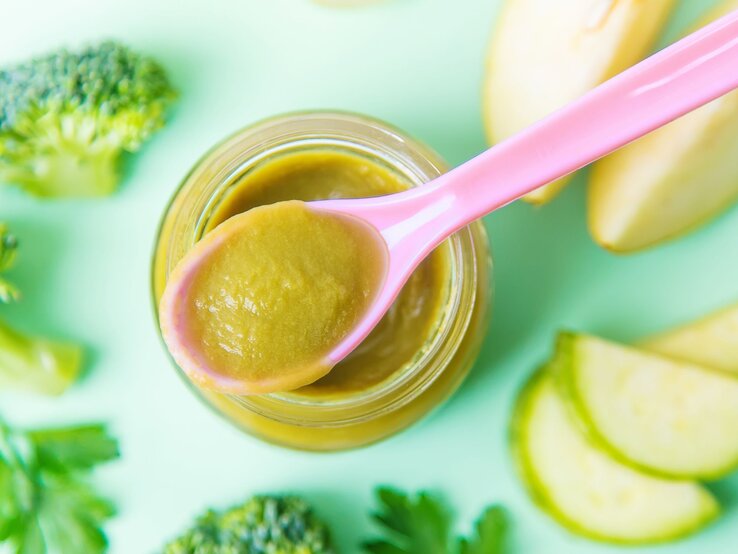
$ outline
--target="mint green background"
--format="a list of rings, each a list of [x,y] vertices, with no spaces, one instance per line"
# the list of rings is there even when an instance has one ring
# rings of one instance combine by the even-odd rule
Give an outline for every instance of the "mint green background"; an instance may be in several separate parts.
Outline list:
[[[74,45],[102,37],[118,37],[157,56],[165,65],[183,96],[168,126],[129,164],[124,185],[115,198],[84,202],[39,202],[9,189],[0,189],[0,219],[9,220],[23,243],[19,265],[12,277],[24,287],[25,301],[2,311],[3,316],[27,330],[84,342],[89,348],[89,374],[60,400],[7,394],[0,396],[2,416],[22,425],[102,419],[110,422],[122,444],[123,459],[98,472],[100,486],[119,502],[120,515],[108,525],[113,554],[150,554],[207,505],[225,506],[258,491],[295,491],[307,495],[333,524],[341,552],[352,553],[359,538],[371,532],[366,516],[374,484],[391,483],[410,489],[428,487],[441,490],[457,510],[463,531],[485,503],[503,502],[514,520],[510,553],[603,554],[619,550],[570,535],[533,507],[514,474],[507,451],[506,426],[515,392],[532,369],[547,357],[554,331],[563,327],[589,331],[629,341],[738,299],[738,208],[679,242],[631,257],[615,257],[595,247],[586,232],[584,180],[578,179],[560,199],[540,210],[518,202],[487,219],[496,258],[497,299],[494,322],[475,370],[457,395],[434,415],[399,436],[361,451],[316,456],[272,447],[235,431],[199,403],[174,374],[156,336],[149,299],[149,259],[157,224],[165,203],[187,170],[206,149],[231,132],[262,117],[296,109],[339,108],[363,112],[390,121],[431,145],[452,163],[459,164],[484,148],[479,97],[483,53],[497,5],[494,0],[390,0],[383,5],[351,10],[321,8],[306,0],[24,0],[4,3],[0,41],[0,64],[66,44]],[[725,518],[697,537],[674,545],[630,552],[729,554],[738,551],[738,477],[714,486],[727,505]],[[670,36],[711,2],[694,0],[682,3]]]

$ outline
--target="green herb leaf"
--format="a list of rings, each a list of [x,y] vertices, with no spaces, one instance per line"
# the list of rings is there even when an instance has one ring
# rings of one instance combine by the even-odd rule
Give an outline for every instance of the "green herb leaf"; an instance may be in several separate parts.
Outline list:
[[[47,476],[38,514],[38,520],[45,538],[51,544],[60,552],[100,553],[106,551],[107,539],[101,528],[104,521],[114,515],[115,510],[111,502],[98,496],[97,492],[88,484],[53,475]]]
[[[106,550],[107,541],[101,525],[114,514],[114,507],[110,501],[100,496],[87,480],[90,470],[98,464],[116,458],[118,454],[117,442],[109,436],[103,425],[91,425],[24,432],[15,430],[0,421],[0,545],[8,546],[12,554],[45,554],[50,551],[68,553],[100,554]]]
[[[385,531],[386,537],[364,543],[363,548],[373,554],[448,554],[451,543],[450,536],[451,519],[442,502],[428,492],[421,492],[413,497],[392,488],[382,487],[377,490],[377,497],[380,503],[380,510],[372,516]]]
[[[475,525],[474,535],[469,539],[461,539],[459,545],[459,550],[460,554],[503,554],[504,550],[504,546],[507,530],[507,517],[504,509],[499,506],[490,506],[483,513],[477,521]]]
[[[501,506],[489,506],[476,522],[473,535],[469,538],[454,539],[451,532],[452,520],[448,511],[441,500],[427,492],[421,492],[412,496],[392,488],[382,487],[377,489],[376,494],[380,504],[380,510],[371,516],[380,524],[385,536],[362,543],[363,550],[372,554],[503,554],[507,529],[507,514]]]
[[[117,441],[109,436],[104,426],[98,424],[57,429],[52,429],[32,431],[27,434],[36,448],[36,453],[39,463],[49,471],[63,472],[73,470],[87,470],[98,464],[112,460],[119,456]]]

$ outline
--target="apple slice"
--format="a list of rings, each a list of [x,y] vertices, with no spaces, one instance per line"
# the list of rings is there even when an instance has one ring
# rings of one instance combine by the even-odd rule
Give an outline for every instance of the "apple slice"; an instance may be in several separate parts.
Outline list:
[[[603,444],[616,457],[646,470],[673,478],[712,479],[724,476],[738,465],[738,375],[706,368],[617,344],[591,336],[563,333],[559,338],[555,356],[550,366],[570,405],[594,438]]]
[[[646,136],[595,164],[592,173],[589,191],[589,226],[594,239],[605,248],[620,252],[635,251],[678,236],[704,223],[738,199],[738,92],[733,92]],[[738,9],[738,0],[731,0],[721,4],[697,25],[702,26],[732,10]]]
[[[534,499],[552,516],[572,531],[603,541],[630,544],[642,544],[672,540],[695,532],[719,515],[720,507],[708,490],[696,482],[665,479],[643,473],[612,458],[583,434],[557,389],[551,375],[543,371],[532,378],[516,404],[512,430],[512,444],[519,470]]]
[[[640,344],[642,348],[659,354],[676,358],[692,363],[730,372],[738,373],[738,304],[717,312],[691,323],[659,335],[647,339]]]
[[[496,143],[512,135],[580,96],[597,85],[645,57],[674,5],[674,0],[507,0],[502,9],[486,60],[483,95],[484,121],[489,142]],[[565,177],[528,195],[527,200],[536,203],[545,203],[558,193],[568,181]]]

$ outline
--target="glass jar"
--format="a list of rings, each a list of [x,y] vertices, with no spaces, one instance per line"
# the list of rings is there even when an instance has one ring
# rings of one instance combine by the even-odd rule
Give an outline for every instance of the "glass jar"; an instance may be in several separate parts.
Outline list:
[[[476,357],[486,330],[491,300],[491,261],[486,233],[481,223],[477,222],[457,233],[447,241],[450,260],[444,304],[433,333],[412,359],[379,385],[363,392],[325,398],[286,393],[252,396],[237,396],[200,389],[180,373],[198,396],[228,420],[247,432],[270,442],[299,449],[324,451],[358,447],[386,438],[415,422],[447,398],[462,382]],[[152,269],[154,302],[158,315],[158,302],[171,271],[207,230],[209,219],[225,195],[243,174],[275,157],[293,152],[327,148],[360,156],[400,174],[413,187],[439,176],[445,169],[443,162],[429,149],[384,123],[362,116],[346,113],[311,112],[291,114],[263,121],[240,131],[215,147],[198,162],[181,185],[165,212],[156,242]]]

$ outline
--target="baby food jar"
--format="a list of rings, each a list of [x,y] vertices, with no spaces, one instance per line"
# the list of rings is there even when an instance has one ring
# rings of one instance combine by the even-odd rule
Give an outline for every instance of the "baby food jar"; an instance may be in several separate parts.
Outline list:
[[[403,292],[398,309],[390,313],[388,322],[327,378],[327,382],[293,392],[253,396],[238,396],[201,389],[184,377],[194,392],[217,412],[248,433],[279,445],[308,450],[325,451],[358,447],[386,438],[418,420],[448,397],[465,378],[479,350],[486,329],[491,301],[491,261],[487,236],[481,223],[477,222],[451,236],[422,270],[426,273],[408,284],[418,290]],[[277,159],[282,161],[271,174],[285,173],[278,190],[255,190],[255,204],[294,198],[308,200],[314,198],[303,189],[311,182],[301,171],[310,172],[311,178],[344,178],[354,181],[346,196],[358,196],[362,175],[370,179],[386,174],[407,187],[421,185],[444,172],[444,163],[427,148],[384,123],[362,116],[345,113],[312,112],[286,115],[263,121],[236,133],[206,154],[187,176],[165,211],[156,243],[152,271],[155,307],[174,267],[196,242],[235,206],[251,207],[240,195],[253,193],[248,187],[262,189],[267,185],[251,178]],[[372,194],[381,194],[380,179],[367,189]],[[340,192],[321,190],[314,196],[341,196]],[[415,319],[421,316],[427,319],[420,327]]]

